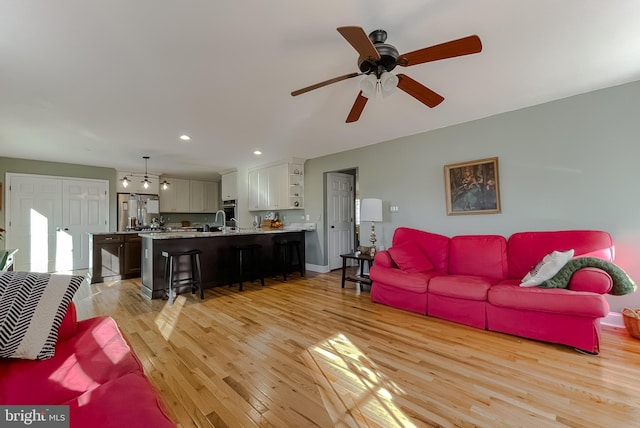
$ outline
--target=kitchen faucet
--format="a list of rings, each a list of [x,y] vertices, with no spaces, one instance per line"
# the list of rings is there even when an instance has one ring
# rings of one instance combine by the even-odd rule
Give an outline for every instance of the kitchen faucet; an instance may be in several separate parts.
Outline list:
[[[218,214],[222,214],[223,221],[221,226],[220,229],[223,233],[227,233],[228,229],[226,226],[226,215],[224,211],[222,210],[218,210],[215,215],[215,217],[214,221],[217,222],[218,220]]]

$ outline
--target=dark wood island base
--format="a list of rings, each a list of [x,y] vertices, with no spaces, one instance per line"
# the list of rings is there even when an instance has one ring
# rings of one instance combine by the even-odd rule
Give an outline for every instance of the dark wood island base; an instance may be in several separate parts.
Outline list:
[[[274,231],[259,231],[248,233],[229,232],[224,234],[220,232],[180,233],[151,233],[141,234],[142,240],[142,282],[141,291],[144,295],[153,299],[163,298],[165,285],[164,273],[165,269],[165,259],[162,255],[162,251],[186,251],[196,249],[202,250],[201,260],[202,280],[203,289],[230,284],[235,278],[236,272],[234,268],[236,262],[233,258],[234,253],[231,247],[239,245],[257,244],[262,246],[259,259],[265,276],[275,276],[277,268],[274,258],[274,241],[282,239],[301,241],[301,263],[304,270],[305,250],[305,231],[284,231],[276,230]],[[190,292],[190,286],[177,287],[177,293]],[[181,263],[188,263],[188,257],[180,262],[180,272],[189,268]],[[184,276],[189,276],[185,271]]]

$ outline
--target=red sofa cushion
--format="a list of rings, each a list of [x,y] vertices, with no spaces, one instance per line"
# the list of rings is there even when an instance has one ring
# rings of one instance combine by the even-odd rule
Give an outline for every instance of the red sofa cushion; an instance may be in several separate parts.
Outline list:
[[[449,256],[449,265],[448,272],[453,275],[468,275],[492,278],[501,280],[506,278],[508,273],[507,258],[507,241],[503,236],[497,235],[465,235],[451,238]]]
[[[446,272],[436,271],[434,270],[426,272],[411,273],[398,269],[394,269],[382,268],[374,264],[370,271],[370,277],[374,282],[378,282],[387,285],[391,285],[399,290],[404,290],[416,293],[427,293],[428,284],[430,279],[437,276],[445,276]]]
[[[54,357],[46,360],[0,360],[0,396],[5,404],[59,404],[72,399],[109,381],[131,372],[143,373],[142,366],[122,336],[114,320],[108,317],[98,317],[78,322],[78,333],[71,338],[57,343]]]
[[[176,426],[171,420],[157,396],[153,387],[145,376],[139,373],[131,373],[110,381],[94,390],[85,393],[65,404],[69,405],[70,423],[70,428],[79,428],[90,427],[94,428],[111,427],[115,428],[126,427],[150,427],[159,428]]]
[[[521,232],[513,234],[508,240],[508,262],[509,270],[508,279],[521,279],[546,255],[554,251],[566,251],[574,248],[574,257],[588,256],[600,258],[612,262],[614,258],[614,246],[612,238],[606,231],[570,230],[567,231],[555,231]]]
[[[450,238],[442,235],[427,232],[415,229],[403,227],[400,227],[395,230],[392,242],[392,247],[399,245],[405,242],[412,242],[416,243],[431,262],[435,270],[440,271],[448,271],[448,264],[449,244]]]
[[[602,294],[606,294],[610,292],[613,287],[613,281],[610,275],[604,271],[597,268],[587,267],[579,270],[572,275],[568,285],[568,289],[575,291],[587,291]]]
[[[594,318],[605,317],[609,312],[609,306],[604,296],[588,292],[575,291],[564,289],[548,289],[536,287],[520,287],[512,280],[492,286],[488,293],[488,302],[496,306],[505,307],[514,309],[555,313]]]
[[[402,270],[410,273],[425,272],[434,270],[434,266],[416,243],[411,241],[408,241],[389,248],[388,251],[394,261],[399,267]]]
[[[487,278],[455,275],[447,275],[449,276],[436,277],[431,280],[429,284],[429,294],[435,294],[443,296],[471,300],[478,300],[483,301],[487,300],[487,295],[488,291],[491,287],[491,283],[494,282]]]

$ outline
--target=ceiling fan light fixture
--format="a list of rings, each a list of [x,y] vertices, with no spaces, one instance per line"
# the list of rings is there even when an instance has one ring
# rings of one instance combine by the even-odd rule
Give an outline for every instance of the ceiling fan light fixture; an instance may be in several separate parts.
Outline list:
[[[164,190],[168,190],[170,185],[170,183],[165,180],[164,180],[162,184],[161,182],[161,189]]]
[[[377,87],[377,80],[375,75],[370,74],[360,81],[360,87],[363,96],[367,98],[371,98],[375,96]]]
[[[399,78],[394,74],[386,71],[381,74],[380,81],[382,94],[385,98],[394,93],[396,89],[399,82]]]
[[[127,188],[129,184],[129,180],[126,175],[121,179],[121,183],[124,188]]]

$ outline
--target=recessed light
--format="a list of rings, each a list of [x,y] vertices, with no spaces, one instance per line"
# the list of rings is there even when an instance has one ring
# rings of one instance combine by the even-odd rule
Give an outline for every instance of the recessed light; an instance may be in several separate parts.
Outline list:
[[[190,137],[189,136],[185,134],[186,135],[181,135],[179,138],[184,141],[189,141],[190,139]]]
[[[263,153],[259,150],[256,150],[252,153],[256,155],[260,155]]]

